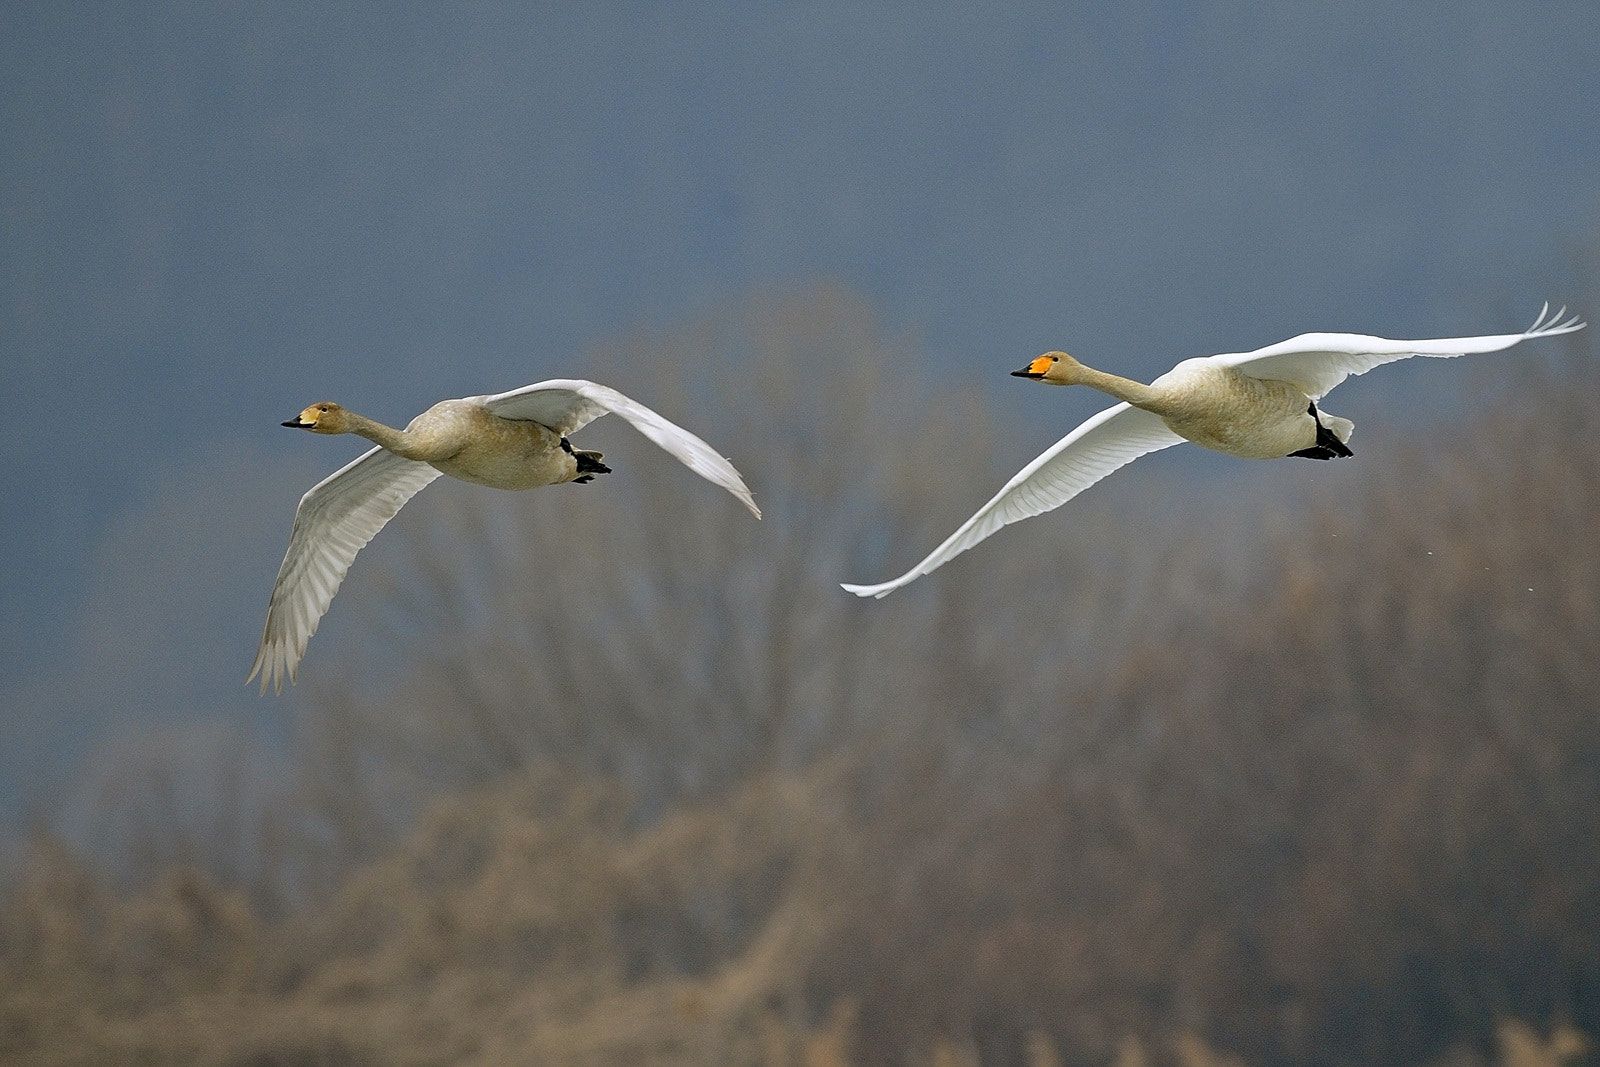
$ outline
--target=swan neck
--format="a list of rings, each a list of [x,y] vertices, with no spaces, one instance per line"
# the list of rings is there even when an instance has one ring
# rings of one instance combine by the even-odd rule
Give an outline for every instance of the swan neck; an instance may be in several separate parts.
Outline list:
[[[1151,409],[1158,404],[1159,397],[1153,387],[1140,382],[1097,370],[1080,363],[1074,372],[1074,383],[1089,386],[1137,407]]]
[[[348,432],[361,436],[405,458],[418,458],[413,456],[418,444],[407,431],[399,430],[352,412],[347,412]]]

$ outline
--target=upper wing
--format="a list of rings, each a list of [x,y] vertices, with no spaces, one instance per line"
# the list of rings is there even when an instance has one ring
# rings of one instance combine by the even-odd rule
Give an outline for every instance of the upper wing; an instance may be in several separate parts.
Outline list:
[[[1531,338],[1559,335],[1583,329],[1585,325],[1576,315],[1564,321],[1565,307],[1550,316],[1547,303],[1532,326],[1520,334],[1422,340],[1393,340],[1365,335],[1324,333],[1305,334],[1248,353],[1226,354],[1208,357],[1209,361],[1232,367],[1253,377],[1286,381],[1296,385],[1312,399],[1320,398],[1352,375],[1359,375],[1380,365],[1415,356],[1444,358],[1503,350]]]
[[[892,581],[870,586],[843,584],[844,589],[859,596],[882,597],[934,569],[993,534],[1003,526],[1054,509],[1134,459],[1183,441],[1158,416],[1122,403],[1095,414],[1022,469],[996,495],[918,565]]]
[[[246,684],[260,674],[263,695],[269,686],[280,693],[284,677],[293,682],[306,647],[356,555],[411,497],[440,475],[432,466],[400,457],[380,447],[366,453],[313,487],[299,502],[289,544],[272,593],[260,648]]]
[[[608,412],[617,414],[696,473],[733,493],[759,519],[761,514],[737,469],[702,439],[614,389],[584,380],[550,380],[500,394],[472,398],[503,418],[538,422],[566,436]]]

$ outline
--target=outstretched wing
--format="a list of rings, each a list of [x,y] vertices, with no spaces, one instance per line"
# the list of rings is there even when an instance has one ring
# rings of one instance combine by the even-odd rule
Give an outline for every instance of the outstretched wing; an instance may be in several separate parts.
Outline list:
[[[1003,489],[920,563],[897,579],[876,585],[841,585],[844,589],[859,596],[880,598],[931,571],[992,535],[1003,526],[1054,509],[1133,460],[1183,441],[1157,416],[1123,402],[1094,415],[1021,470]]]
[[[621,416],[647,437],[705,479],[733,493],[758,519],[761,514],[740,474],[729,461],[710,447],[704,440],[612,388],[583,380],[550,380],[500,394],[468,398],[483,404],[498,416],[509,419],[539,422],[566,437],[607,412]]]
[[[1425,340],[1395,340],[1356,334],[1319,333],[1305,334],[1251,352],[1207,357],[1208,361],[1220,363],[1257,378],[1286,381],[1297,386],[1312,399],[1320,398],[1352,375],[1358,375],[1387,363],[1417,356],[1444,358],[1503,350],[1529,339],[1566,334],[1586,327],[1576,315],[1567,319],[1564,307],[1550,316],[1547,303],[1534,323],[1526,331],[1516,334]]]
[[[293,683],[301,657],[356,555],[411,497],[440,475],[428,464],[405,459],[376,447],[314,486],[299,502],[288,548],[272,593],[260,647],[246,684],[260,675],[261,692],[281,692],[284,677]]]

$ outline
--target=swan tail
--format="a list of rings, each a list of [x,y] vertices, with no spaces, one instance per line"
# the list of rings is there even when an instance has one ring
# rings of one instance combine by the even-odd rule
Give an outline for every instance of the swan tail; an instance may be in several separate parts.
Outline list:
[[[596,475],[611,473],[611,468],[602,462],[603,454],[596,451],[570,449],[571,453],[576,461],[577,476],[572,480],[578,484],[586,484],[592,481]]]
[[[1290,453],[1291,457],[1328,460],[1353,456],[1353,452],[1346,443],[1353,433],[1354,425],[1350,420],[1319,411],[1313,403],[1308,411],[1316,422],[1316,438],[1313,446]]]
[[[1323,427],[1332,433],[1339,443],[1347,445],[1353,433],[1354,424],[1351,420],[1329,414],[1325,412],[1319,412],[1320,421]]]

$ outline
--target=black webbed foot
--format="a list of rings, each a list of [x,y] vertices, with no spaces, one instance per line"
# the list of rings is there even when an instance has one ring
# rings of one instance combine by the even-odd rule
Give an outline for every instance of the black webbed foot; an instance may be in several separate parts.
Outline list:
[[[1314,402],[1309,405],[1308,412],[1316,423],[1316,439],[1313,447],[1292,452],[1290,456],[1325,460],[1336,458],[1350,457],[1355,454],[1337,435],[1323,425]]]

